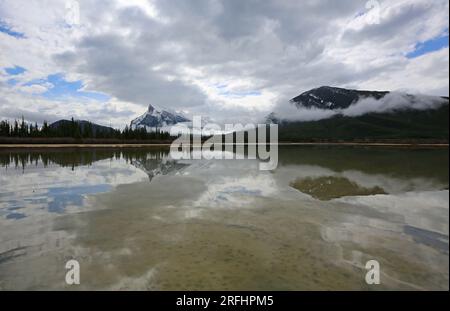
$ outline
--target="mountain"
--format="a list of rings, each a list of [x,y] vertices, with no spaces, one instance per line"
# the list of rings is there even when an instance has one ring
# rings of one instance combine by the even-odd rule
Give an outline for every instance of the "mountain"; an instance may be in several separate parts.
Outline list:
[[[449,102],[448,97],[428,97],[432,100],[438,100],[443,103],[427,109],[400,109],[388,112],[370,112],[356,116],[348,116],[338,113],[331,117],[315,121],[289,121],[277,119],[276,112],[271,114],[267,118],[268,123],[279,123],[279,141],[314,141],[319,140],[330,141],[345,140],[343,141],[361,140],[435,140],[448,142],[449,134]],[[369,91],[362,91],[324,86],[305,92],[289,101],[298,108],[316,108],[325,110],[344,109],[349,107],[363,98],[372,98],[378,101],[391,92]],[[420,103],[421,97],[407,95],[403,98],[415,104]]]
[[[190,120],[179,114],[169,112],[165,110],[161,109],[157,109],[153,106],[149,104],[148,110],[144,114],[137,118],[131,121],[131,128],[134,129],[140,128],[144,128],[148,131],[152,131],[156,129],[164,130],[168,127],[172,126],[178,123],[190,122]]]
[[[190,165],[190,164],[183,163],[163,157],[162,157],[158,156],[150,158],[137,158],[131,160],[131,164],[137,168],[145,172],[148,176],[150,181],[156,176],[161,175],[165,175],[174,174],[182,170]]]
[[[342,140],[346,141],[359,140],[432,140],[448,142],[449,136],[449,108],[448,104],[436,109],[423,111],[417,110],[406,110],[393,113],[370,113],[356,117],[352,117],[339,115],[326,119],[316,121],[300,122],[281,122],[279,125],[279,141],[314,141],[318,140],[331,141]]]
[[[76,123],[81,130],[81,131],[85,131],[89,126],[93,134],[105,133],[109,133],[114,131],[114,129],[110,127],[100,125],[84,120],[75,120],[74,122]],[[59,130],[66,131],[64,130],[70,131],[71,125],[72,125],[72,121],[63,119],[50,124],[49,127],[52,130]]]
[[[322,86],[303,93],[300,95],[290,100],[290,102],[298,107],[312,108],[313,107],[321,109],[335,109],[339,108],[344,109],[355,103],[360,99],[370,97],[376,99],[381,99],[390,92],[384,91],[364,91],[340,88],[326,86]]]

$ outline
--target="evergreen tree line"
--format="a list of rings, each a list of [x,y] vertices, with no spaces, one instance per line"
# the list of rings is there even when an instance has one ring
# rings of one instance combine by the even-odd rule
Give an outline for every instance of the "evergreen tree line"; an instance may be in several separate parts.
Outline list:
[[[128,163],[135,161],[140,161],[144,162],[150,159],[157,161],[168,156],[169,151],[164,149],[157,149],[153,150],[143,149],[94,149],[76,150],[75,153],[73,149],[70,148],[54,152],[24,151],[18,152],[14,150],[5,150],[0,153],[0,167],[6,168],[11,166],[16,168],[20,167],[24,169],[29,166],[36,166],[41,162],[45,168],[51,164],[56,164],[62,167],[70,167],[74,168],[80,166],[90,165],[95,162],[106,159],[124,159]]]
[[[0,121],[0,137],[42,137],[46,138],[57,137],[67,137],[79,139],[86,138],[108,138],[134,140],[167,140],[172,138],[168,132],[162,132],[158,130],[152,132],[148,132],[142,128],[136,129],[126,126],[124,130],[113,129],[109,128],[100,128],[89,122],[85,122],[81,123],[74,120],[73,118],[69,121],[60,123],[57,127],[54,126],[50,127],[46,120],[41,127],[36,123],[33,124],[25,122],[23,116],[21,120],[15,120],[12,122],[5,120]]]

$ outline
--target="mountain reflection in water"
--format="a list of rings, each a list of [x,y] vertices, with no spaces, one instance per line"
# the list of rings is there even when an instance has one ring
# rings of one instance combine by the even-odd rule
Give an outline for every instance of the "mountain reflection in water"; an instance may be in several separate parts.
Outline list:
[[[284,146],[279,148],[279,165],[275,171],[258,171],[258,160],[171,160],[168,148],[114,148],[22,150],[0,149],[0,289],[72,289],[64,284],[65,262],[70,257],[80,261],[83,277],[80,287],[84,289],[259,289],[448,289],[448,149],[418,149],[347,147],[312,147]],[[382,284],[375,288],[364,283],[365,261],[377,258],[382,268]]]

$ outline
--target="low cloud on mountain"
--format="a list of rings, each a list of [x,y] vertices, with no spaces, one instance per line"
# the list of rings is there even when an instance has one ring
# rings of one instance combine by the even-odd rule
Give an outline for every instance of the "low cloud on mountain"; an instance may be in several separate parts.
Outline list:
[[[399,92],[392,92],[379,99],[376,99],[372,97],[362,98],[355,103],[346,108],[327,109],[323,109],[315,107],[298,107],[292,103],[288,104],[280,104],[274,111],[274,116],[278,119],[289,121],[316,121],[330,118],[337,115],[355,117],[370,113],[391,113],[409,109],[418,110],[437,109],[442,105],[448,103],[448,100],[440,97],[424,95],[411,95]]]

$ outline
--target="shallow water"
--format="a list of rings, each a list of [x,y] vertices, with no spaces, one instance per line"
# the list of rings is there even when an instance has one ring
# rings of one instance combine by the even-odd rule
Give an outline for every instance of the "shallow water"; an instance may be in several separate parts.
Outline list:
[[[273,171],[259,171],[257,160],[205,160],[179,161],[171,160],[167,149],[65,149],[24,151],[0,148],[0,289],[63,289],[214,290],[375,290],[385,289],[448,290],[449,273],[448,240],[449,233],[448,149],[418,149],[347,147],[316,147],[280,146],[278,168]],[[81,284],[73,286],[65,284],[65,263],[75,258],[81,266]],[[365,281],[365,263],[373,258],[380,263],[381,285],[368,285]]]

